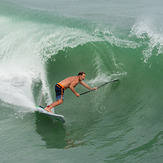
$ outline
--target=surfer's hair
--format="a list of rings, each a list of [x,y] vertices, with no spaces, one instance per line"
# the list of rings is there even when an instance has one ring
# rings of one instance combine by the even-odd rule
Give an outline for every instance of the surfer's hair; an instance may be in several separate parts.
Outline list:
[[[84,72],[80,72],[79,71],[78,76],[80,75],[87,74]]]

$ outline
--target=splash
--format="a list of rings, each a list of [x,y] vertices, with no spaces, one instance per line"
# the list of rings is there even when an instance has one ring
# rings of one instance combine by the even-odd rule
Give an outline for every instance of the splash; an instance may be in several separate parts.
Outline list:
[[[141,46],[143,46],[145,47],[142,53],[144,57],[144,62],[147,62],[150,57],[154,55],[158,56],[158,55],[163,53],[163,37],[162,32],[156,29],[155,22],[148,18],[143,18],[135,23],[132,28],[131,33],[132,36],[136,36],[139,40],[140,39]]]

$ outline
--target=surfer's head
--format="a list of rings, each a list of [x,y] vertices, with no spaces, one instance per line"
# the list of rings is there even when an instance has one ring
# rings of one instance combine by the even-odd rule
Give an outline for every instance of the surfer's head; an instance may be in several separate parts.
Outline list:
[[[79,72],[78,75],[80,78],[79,77],[80,81],[85,79],[86,74],[84,73],[86,72]]]

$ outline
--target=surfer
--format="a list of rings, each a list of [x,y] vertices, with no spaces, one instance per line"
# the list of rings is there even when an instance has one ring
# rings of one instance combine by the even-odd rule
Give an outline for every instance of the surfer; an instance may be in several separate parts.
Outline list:
[[[97,90],[97,87],[93,88],[89,87],[85,82],[82,81],[85,79],[86,73],[84,72],[80,72],[79,71],[78,76],[72,76],[65,79],[61,81],[55,85],[56,99],[56,101],[44,108],[47,111],[52,113],[51,109],[56,106],[62,104],[64,99],[64,90],[68,89],[69,87],[73,93],[78,97],[81,95],[75,91],[75,88],[77,84],[81,84],[88,89],[93,90]]]

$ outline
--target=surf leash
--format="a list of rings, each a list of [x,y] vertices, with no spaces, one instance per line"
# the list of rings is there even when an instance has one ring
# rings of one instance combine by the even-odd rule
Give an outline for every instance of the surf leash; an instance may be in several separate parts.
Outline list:
[[[110,83],[115,82],[120,80],[118,79],[114,79],[116,80],[109,81],[97,87],[97,89],[98,89]],[[82,93],[79,95],[83,95],[86,94],[95,90],[94,88],[93,90],[90,90]]]

